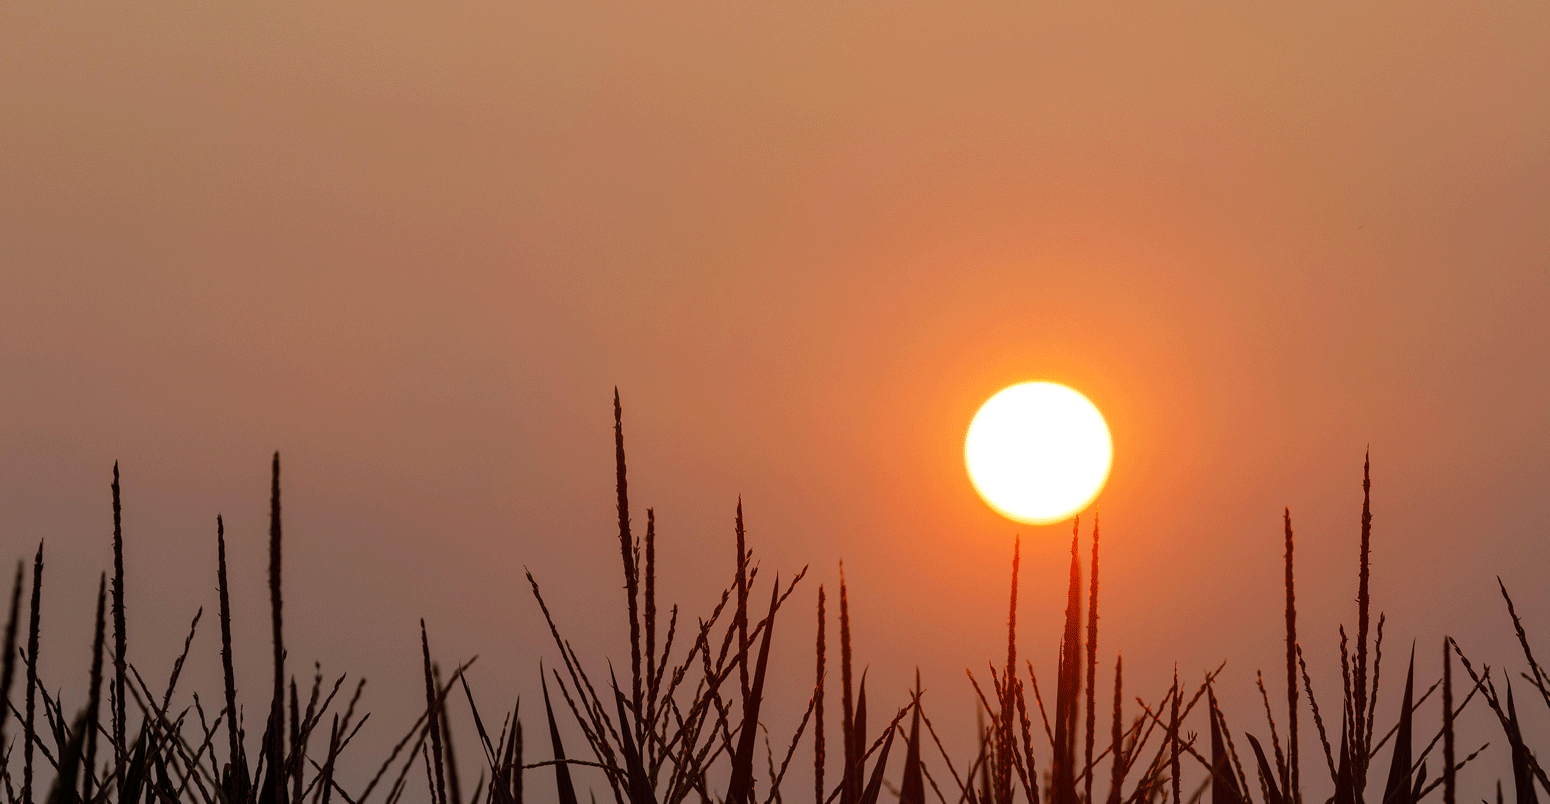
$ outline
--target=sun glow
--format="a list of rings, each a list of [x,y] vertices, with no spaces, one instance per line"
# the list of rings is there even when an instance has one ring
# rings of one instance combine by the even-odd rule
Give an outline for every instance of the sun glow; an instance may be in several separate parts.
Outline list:
[[[1086,508],[1103,488],[1111,470],[1113,451],[1112,438],[1102,414],[1085,396],[1066,386],[1049,382],[1026,382],[1003,389],[984,403],[970,424],[965,441],[965,459],[971,482],[988,505],[1002,515],[1020,523],[1039,525],[1062,521]]]

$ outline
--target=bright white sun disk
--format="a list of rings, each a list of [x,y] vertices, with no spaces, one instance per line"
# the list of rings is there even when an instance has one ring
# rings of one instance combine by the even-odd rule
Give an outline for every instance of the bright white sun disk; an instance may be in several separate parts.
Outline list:
[[[1082,394],[1066,386],[1049,382],[1029,382],[1011,386],[994,395],[982,406],[971,423],[965,441],[965,459],[971,481],[985,502],[1005,517],[1024,524],[1042,525],[1061,521],[1087,508],[1104,486],[1112,465],[1113,445],[1107,425],[1099,410]]]

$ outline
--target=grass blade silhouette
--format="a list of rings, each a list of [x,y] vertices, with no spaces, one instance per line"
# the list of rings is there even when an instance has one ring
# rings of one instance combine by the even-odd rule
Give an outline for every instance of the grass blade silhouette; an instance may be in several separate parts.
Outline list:
[[[871,776],[858,804],[877,804],[879,798],[890,749],[895,735],[896,729],[890,726],[884,743],[879,753]]]
[[[1279,789],[1287,791],[1290,777],[1287,761],[1281,746],[1268,691],[1264,683],[1262,672],[1256,671],[1256,684],[1260,692],[1265,711],[1279,785]]]
[[[1081,611],[1080,591],[1081,587],[1081,575],[1078,551],[1079,523],[1078,519],[1073,522],[1070,571],[1064,632],[1059,653],[1059,674],[1057,680],[1056,702],[1055,743],[1053,751],[1051,789],[1053,804],[1076,804],[1078,798],[1075,786],[1075,762],[1076,714],[1080,691],[1081,639],[1080,635]]]
[[[1127,769],[1123,747],[1124,734],[1123,723],[1122,672],[1122,654],[1116,657],[1113,708],[1111,730],[1111,752],[1112,766],[1108,804],[1118,804],[1121,800],[1121,792]]]
[[[500,766],[499,755],[504,743],[500,747],[492,744],[488,734],[473,698],[466,674],[459,676],[458,680],[464,690],[481,744],[492,772],[497,772]],[[506,737],[502,734],[502,740]]]
[[[739,731],[739,740],[733,761],[726,799],[729,804],[753,804],[753,756],[758,728],[758,717],[761,706],[771,639],[779,598],[779,577],[775,582],[768,614],[765,621],[759,656],[749,691],[744,703],[743,719]],[[746,650],[742,661],[746,662]]]
[[[315,800],[316,804],[328,804],[333,788],[333,775],[340,748],[340,719],[336,713],[330,729],[330,744],[323,768],[320,772],[319,791]]]
[[[112,606],[114,625],[114,684],[113,688],[115,708],[112,734],[116,752],[121,752],[125,743],[127,726],[126,721],[126,656],[127,640],[125,615],[121,493],[119,466],[115,460],[111,487],[114,529],[113,540],[114,564],[113,597]]]
[[[229,804],[247,804],[250,796],[250,775],[243,752],[239,732],[233,662],[231,616],[223,517],[217,515],[218,585],[222,645],[221,656],[223,672],[227,730],[229,746],[227,773],[221,783]]]
[[[100,577],[96,614],[92,661],[88,691],[88,705],[83,715],[85,732],[84,763],[81,799],[87,802],[92,801],[92,787],[95,773],[100,700],[100,689],[102,681],[104,637],[105,633],[106,575]]]
[[[995,738],[994,742],[996,766],[994,793],[998,802],[1009,804],[1012,796],[1012,769],[1015,752],[1012,725],[1012,715],[1015,705],[1013,682],[1017,674],[1016,657],[1016,614],[1020,564],[1020,537],[1014,539],[1014,551],[1009,595],[1007,637],[1007,658],[1004,672],[997,693],[997,705],[1000,711],[994,716]],[[992,667],[992,683],[997,684]]]
[[[735,517],[735,544],[737,555],[735,571],[736,595],[736,605],[734,619],[740,652],[745,652],[748,648],[748,593],[749,585],[748,564],[749,554],[747,550],[742,501],[740,496],[737,502]],[[750,692],[750,683],[747,665],[745,661],[738,664],[741,695],[746,699]]]
[[[847,772],[850,783],[845,789],[846,793],[854,796],[851,804],[859,804],[864,791],[863,776],[866,757],[866,726],[867,716],[866,671],[863,672],[859,682],[851,737],[851,754],[854,758],[853,763],[848,767]]]
[[[450,685],[443,687],[438,664],[432,663],[432,674],[438,688],[444,692],[438,697],[437,710],[437,721],[441,732],[445,755],[445,766],[449,799],[449,804],[463,804],[460,781],[456,759],[456,755],[445,697],[446,691],[450,690]]]
[[[35,724],[35,706],[38,683],[37,670],[39,643],[41,593],[41,582],[43,570],[43,543],[41,540],[35,558],[31,598],[27,656],[27,685],[25,698],[23,776],[21,799],[22,804],[33,804],[34,751],[38,744]]]
[[[1297,645],[1294,575],[1294,535],[1288,506],[1284,511],[1285,549],[1285,618],[1288,720],[1287,771],[1282,786],[1289,804],[1301,804],[1298,722]]]
[[[1353,762],[1351,772],[1358,786],[1366,780],[1368,742],[1364,737],[1363,718],[1367,703],[1367,647],[1370,617],[1370,595],[1369,591],[1370,565],[1371,510],[1370,503],[1370,452],[1364,456],[1363,481],[1363,500],[1361,522],[1358,598],[1358,623],[1354,670],[1351,687],[1352,691],[1351,706],[1354,714],[1351,726],[1353,738],[1351,748]]]
[[[637,548],[632,538],[629,519],[629,510],[624,441],[622,430],[622,408],[617,386],[614,390],[614,416],[617,510],[621,556],[626,585],[628,618],[631,652],[632,684],[632,699],[636,712],[642,711],[643,688],[642,683],[641,639],[641,625],[639,611],[639,571],[635,559]],[[641,738],[643,734],[637,730],[636,737]]]
[[[925,798],[919,744],[920,711],[919,707],[920,687],[920,676],[917,668],[911,727],[906,750],[905,766],[899,792],[899,804],[925,804]]]
[[[1512,760],[1516,798],[1517,804],[1537,804],[1537,794],[1534,787],[1533,758],[1523,741],[1521,729],[1515,707],[1512,685],[1509,678],[1507,682],[1507,733],[1512,754]]]
[[[1093,520],[1092,553],[1090,570],[1086,662],[1086,717],[1084,765],[1087,769],[1084,791],[1085,801],[1092,802],[1093,774],[1092,769],[1096,720],[1096,666],[1098,631],[1099,564],[1099,521],[1096,512]]]
[[[824,728],[824,691],[826,650],[825,629],[825,588],[820,584],[818,591],[817,613],[816,660],[814,702],[815,710],[814,751],[814,772],[815,804],[824,804],[825,733]]]
[[[1171,709],[1167,736],[1170,756],[1170,776],[1173,804],[1181,804],[1181,793],[1179,724],[1180,726],[1179,708],[1181,693],[1178,682],[1176,665],[1174,671],[1173,687],[1171,695]]]
[[[644,735],[654,727],[656,712],[657,677],[656,664],[656,621],[657,617],[655,595],[655,536],[654,509],[647,507],[647,528],[645,538],[644,599],[645,657],[646,665],[645,676],[646,682],[644,722],[639,733]],[[655,750],[649,741],[642,747],[650,753]]]
[[[551,738],[559,804],[578,804],[577,799],[561,737],[555,720],[545,677],[541,665],[540,669],[541,683],[545,704],[549,730]]]
[[[446,782],[444,776],[442,745],[443,732],[441,727],[440,710],[440,698],[437,685],[434,678],[428,645],[428,638],[425,623],[421,619],[423,670],[427,704],[427,720],[426,727],[429,732],[434,768],[435,796],[433,804],[447,804]]]
[[[1382,804],[1412,804],[1410,797],[1415,789],[1411,776],[1412,766],[1412,726],[1414,653],[1413,648],[1399,718],[1389,775],[1385,788]]]
[[[1334,779],[1335,787],[1333,798],[1333,804],[1357,804],[1358,799],[1356,787],[1353,783],[1350,738],[1349,711],[1342,715],[1341,742],[1338,768]]]
[[[1515,609],[1515,605],[1499,575],[1497,579],[1500,592],[1505,602],[1519,642],[1532,673],[1529,679],[1540,692],[1548,706],[1550,706],[1550,689],[1546,688],[1547,675],[1535,658],[1522,623]]]
[[[275,451],[272,461],[272,473],[270,519],[270,552],[269,575],[274,672],[273,691],[265,745],[267,769],[261,785],[260,804],[286,804],[287,790],[285,784],[283,745],[285,729],[285,688],[283,624],[282,612],[283,602],[281,594],[282,542],[279,453]]]
[[[1443,642],[1443,688],[1442,692],[1443,712],[1444,756],[1443,780],[1444,794],[1444,804],[1456,804],[1455,742],[1453,705],[1451,683],[1452,654],[1448,640],[1445,636]]]
[[[1245,734],[1247,739],[1254,753],[1267,804],[1288,804],[1284,798],[1277,784],[1277,774],[1273,772],[1261,746],[1258,740],[1251,734]]]
[[[855,752],[855,707],[853,698],[850,623],[848,612],[848,593],[842,560],[839,565],[840,587],[840,627],[842,730],[842,745],[843,755],[841,804],[855,804],[861,794],[858,773],[854,769],[857,758]]]
[[[73,728],[68,731],[68,742],[61,747],[58,763],[58,774],[47,799],[47,804],[78,804],[81,800],[76,787],[76,778],[80,768],[83,745],[88,726],[86,713],[82,712],[77,718]]]
[[[1213,692],[1208,691],[1208,709],[1207,714],[1210,720],[1211,738],[1211,778],[1210,782],[1213,804],[1245,804],[1242,793],[1239,791],[1231,760],[1224,745],[1221,726],[1221,715],[1216,703]]]
[[[118,804],[139,804],[146,785],[148,764],[147,752],[152,739],[149,729],[149,721],[142,725],[141,732],[129,753],[128,765],[122,777],[122,790]]]
[[[4,738],[6,721],[10,713],[9,696],[14,677],[16,653],[16,639],[19,621],[21,595],[24,577],[24,567],[22,562],[18,561],[4,639],[3,656],[0,656],[0,747],[7,744]]]
[[[622,693],[618,689],[617,680],[611,677],[611,683],[615,696],[622,750],[626,763],[628,797],[631,804],[656,804],[653,790],[646,774],[641,755],[632,737],[631,719],[628,715],[626,702]]]

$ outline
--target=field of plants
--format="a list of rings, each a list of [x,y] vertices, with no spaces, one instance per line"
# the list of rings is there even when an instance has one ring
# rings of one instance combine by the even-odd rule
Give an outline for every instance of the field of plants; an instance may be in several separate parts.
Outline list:
[[[654,513],[647,510],[642,534],[631,517],[620,407],[614,398],[619,552],[630,653],[617,667],[585,666],[555,623],[537,579],[526,576],[554,640],[543,672],[543,713],[508,702],[481,705],[461,665],[441,665],[421,622],[424,699],[419,714],[369,776],[350,780],[335,772],[368,717],[362,682],[296,677],[285,648],[280,458],[273,457],[269,538],[273,679],[266,696],[243,707],[235,689],[224,525],[216,518],[223,690],[177,697],[180,673],[202,617],[196,614],[169,678],[153,686],[127,658],[118,469],[113,467],[114,567],[99,583],[92,657],[80,712],[61,706],[60,680],[39,678],[40,608],[47,556],[41,543],[30,563],[18,562],[8,608],[0,686],[0,781],[7,804],[369,804],[518,804],[522,802],[671,804],[824,804],[1076,804],[1152,802],[1303,804],[1306,775],[1327,775],[1332,804],[1411,804],[1430,798],[1535,802],[1550,782],[1522,734],[1511,678],[1467,656],[1451,638],[1425,649],[1441,652],[1441,678],[1416,679],[1414,654],[1384,661],[1384,621],[1369,596],[1371,515],[1364,501],[1357,571],[1357,618],[1353,631],[1339,630],[1340,689],[1316,693],[1298,637],[1292,516],[1285,513],[1285,677],[1257,678],[1264,721],[1230,724],[1217,703],[1217,668],[1148,700],[1126,692],[1123,663],[1099,667],[1100,529],[1073,523],[1069,585],[1054,674],[1041,679],[1017,642],[1018,552],[1011,556],[1006,655],[968,677],[979,703],[978,738],[939,734],[921,686],[903,701],[871,702],[852,647],[848,589],[803,588],[805,570],[787,579],[760,577],[738,513],[735,571],[713,609],[698,616],[658,603]],[[791,620],[816,617],[810,697],[794,734],[772,734],[764,725],[773,633]],[[1505,585],[1500,592],[1522,648],[1519,690],[1550,707],[1550,677],[1538,663]],[[1512,770],[1492,791],[1458,791],[1458,771],[1485,752],[1504,752]],[[1502,735],[1485,746],[1457,744],[1454,721],[1469,706],[1488,707]],[[457,753],[452,718],[471,720],[479,744]],[[1375,722],[1380,691],[1400,695],[1396,722]],[[784,784],[794,763],[811,763],[812,789]]]

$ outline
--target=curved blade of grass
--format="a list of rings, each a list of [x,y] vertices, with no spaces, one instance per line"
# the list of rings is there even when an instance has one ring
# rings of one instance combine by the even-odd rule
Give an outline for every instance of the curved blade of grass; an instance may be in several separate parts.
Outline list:
[[[1352,780],[1351,754],[1352,750],[1349,739],[1349,716],[1343,716],[1341,738],[1339,765],[1334,778],[1335,788],[1333,799],[1333,804],[1357,804],[1357,797],[1355,787]]]
[[[824,703],[825,657],[826,650],[825,631],[825,596],[824,587],[820,585],[818,591],[817,614],[816,663],[814,700],[815,718],[814,745],[814,770],[815,804],[822,804],[824,785],[823,781],[825,758]]]
[[[639,611],[639,589],[638,546],[631,535],[626,468],[626,459],[622,429],[622,407],[617,386],[614,390],[614,414],[617,510],[622,565],[626,588],[632,665],[632,700],[636,711],[641,711],[643,696],[641,650],[641,621]],[[637,732],[637,738],[643,735]]]
[[[31,599],[27,657],[27,684],[24,723],[24,762],[21,801],[30,804],[33,800],[33,765],[34,749],[39,746],[35,726],[35,709],[38,684],[37,675],[37,664],[39,647],[41,578],[43,569],[43,542],[40,541],[35,558]]]
[[[105,625],[106,585],[106,574],[100,578],[96,613],[92,663],[90,673],[88,706],[83,715],[85,726],[85,764],[82,785],[82,799],[88,802],[92,800],[92,788],[96,764],[97,737],[99,714]]]
[[[1301,804],[1298,723],[1297,648],[1294,573],[1294,535],[1288,506],[1284,511],[1286,612],[1285,617],[1288,718],[1287,773],[1283,780],[1285,793],[1291,804]]]
[[[645,772],[642,758],[632,737],[632,730],[629,726],[631,720],[628,716],[625,698],[618,688],[617,681],[610,672],[619,721],[619,731],[628,777],[627,791],[632,804],[656,804],[654,792]]]
[[[1268,804],[1286,804],[1277,784],[1276,775],[1272,771],[1259,741],[1251,734],[1245,734],[1255,755],[1257,765],[1266,798]]]
[[[1452,655],[1446,636],[1443,642],[1443,723],[1442,730],[1444,738],[1444,763],[1442,780],[1444,784],[1444,804],[1456,804],[1455,742],[1453,705],[1451,683],[1451,663]]]
[[[1084,766],[1088,768],[1084,789],[1084,797],[1087,802],[1092,802],[1093,774],[1091,770],[1095,745],[1096,715],[1096,666],[1098,631],[1099,575],[1099,525],[1098,516],[1095,512],[1092,533],[1092,553],[1090,570],[1088,620],[1086,652],[1086,712]]]
[[[879,798],[890,749],[896,730],[890,726],[887,736],[874,767],[873,772],[863,793],[859,804],[876,804]]]
[[[58,766],[58,775],[47,799],[48,804],[77,804],[80,800],[76,787],[76,779],[80,766],[85,735],[88,730],[86,713],[82,712],[77,718],[68,741],[61,749]]]
[[[1537,796],[1534,786],[1533,759],[1522,739],[1521,729],[1516,711],[1512,687],[1509,679],[1507,683],[1507,699],[1508,727],[1507,732],[1512,752],[1512,758],[1517,804],[1537,804]]]
[[[848,610],[848,594],[842,560],[839,565],[840,583],[840,614],[839,619],[840,631],[842,743],[843,765],[841,804],[852,804],[859,795],[851,770],[855,763],[855,749],[856,741],[853,736],[855,732],[850,630]]]
[[[283,748],[285,729],[285,685],[281,571],[282,567],[282,532],[279,453],[275,451],[272,462],[272,485],[271,489],[269,585],[270,589],[274,676],[267,740],[265,744],[266,758],[269,767],[261,785],[260,804],[286,804],[287,790],[285,783]]]
[[[546,681],[541,668],[541,682],[549,728],[553,749],[559,804],[578,804],[576,795],[566,760],[566,756],[554,716]]]
[[[925,800],[919,746],[920,711],[918,704],[920,689],[919,670],[916,672],[916,687],[914,697],[917,704],[913,709],[911,728],[906,751],[905,766],[899,794],[899,804],[924,804]]]
[[[221,656],[224,678],[224,686],[229,753],[228,760],[230,771],[223,780],[223,789],[226,797],[231,804],[247,804],[250,794],[250,774],[242,749],[239,730],[233,662],[231,618],[223,518],[217,515],[218,574],[218,586],[222,645]]]
[[[424,620],[421,620],[423,670],[427,701],[427,728],[430,734],[434,762],[435,798],[433,804],[447,804],[442,747],[443,731],[441,727],[441,701],[438,692],[439,685],[435,680],[428,647],[428,637]]]
[[[16,638],[24,571],[23,563],[18,561],[4,640],[3,656],[0,656],[0,746],[5,745],[4,730],[6,719],[10,712],[9,701],[9,693],[14,677],[16,650]]]
[[[123,776],[123,790],[120,795],[119,804],[138,804],[144,789],[147,776],[147,751],[155,749],[150,747],[153,738],[149,731],[149,720],[142,724],[142,730],[130,753],[130,760]]]
[[[1208,716],[1211,722],[1211,787],[1213,804],[1244,804],[1242,793],[1239,791],[1231,760],[1224,744],[1221,726],[1221,717],[1214,698],[1214,693],[1208,692]]]
[[[113,728],[113,739],[116,751],[121,755],[126,737],[126,634],[124,592],[124,571],[119,463],[115,460],[111,487],[114,527],[113,541],[114,563],[114,577],[112,589],[112,612],[114,623],[114,676],[113,689],[115,705]]]
[[[1414,654],[1413,648],[1396,735],[1392,761],[1383,799],[1383,804],[1411,804],[1410,797],[1416,788],[1411,779],[1412,761],[1412,722]]]
[[[773,625],[779,600],[780,585],[777,577],[774,587],[753,679],[744,703],[743,719],[739,731],[739,742],[733,760],[732,774],[729,782],[726,800],[732,804],[749,804],[753,799],[753,756],[757,733],[758,716],[762,700]]]

